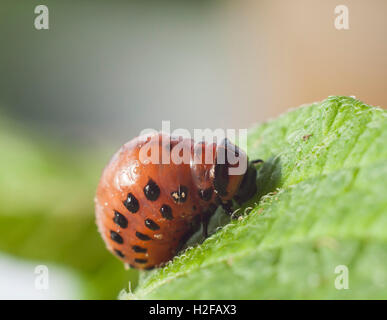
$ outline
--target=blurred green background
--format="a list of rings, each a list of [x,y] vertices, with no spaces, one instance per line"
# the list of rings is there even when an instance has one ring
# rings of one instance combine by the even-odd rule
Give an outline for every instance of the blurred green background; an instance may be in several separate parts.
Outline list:
[[[102,168],[118,147],[146,128],[160,129],[162,120],[170,120],[173,128],[245,128],[300,104],[321,100],[332,94],[353,95],[369,104],[387,106],[387,43],[385,39],[387,21],[384,16],[387,6],[385,0],[375,0],[364,2],[342,1],[350,10],[350,30],[339,31],[334,28],[334,9],[337,1],[300,0],[233,1],[61,1],[1,0],[0,5],[0,234],[0,298],[116,298],[121,289],[136,285],[138,273],[124,269],[123,265],[106,251],[97,231],[94,220],[93,197]],[[50,15],[50,29],[37,31],[34,27],[34,7],[39,4],[48,5]],[[36,265],[48,265],[50,272],[50,286],[48,290],[36,290],[34,286]]]

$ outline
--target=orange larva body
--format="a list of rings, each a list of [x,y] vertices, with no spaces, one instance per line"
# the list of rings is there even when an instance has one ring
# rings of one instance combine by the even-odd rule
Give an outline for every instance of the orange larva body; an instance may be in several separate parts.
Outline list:
[[[171,259],[176,253],[183,239],[192,232],[193,222],[201,218],[210,216],[219,204],[225,204],[236,194],[245,175],[218,178],[218,185],[222,184],[222,178],[227,180],[221,193],[214,186],[216,164],[193,164],[193,159],[202,157],[200,150],[213,151],[215,162],[218,145],[205,143],[194,146],[192,140],[180,138],[176,140],[160,133],[144,141],[143,137],[136,138],[124,145],[113,157],[110,162],[104,170],[98,186],[95,200],[97,223],[100,232],[109,250],[130,266],[141,269],[149,269],[163,264]],[[183,146],[188,153],[191,161],[187,163],[176,164],[171,161],[167,164],[140,161],[140,150],[147,143],[150,150],[159,150],[160,154],[159,161],[163,151],[167,150],[173,155],[174,149]]]

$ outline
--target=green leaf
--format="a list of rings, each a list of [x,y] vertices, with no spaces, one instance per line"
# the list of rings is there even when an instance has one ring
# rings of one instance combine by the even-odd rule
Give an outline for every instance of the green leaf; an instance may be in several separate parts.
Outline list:
[[[213,234],[200,245],[188,249],[164,267],[144,275],[134,294],[122,292],[121,299],[312,299],[316,298],[331,299],[362,298],[387,299],[387,112],[375,107],[370,107],[353,98],[345,97],[330,97],[321,103],[301,107],[267,123],[262,124],[250,131],[248,141],[248,154],[251,159],[258,158],[267,160],[259,170],[257,181],[259,188],[257,196],[241,208],[244,215],[228,224]],[[341,273],[335,273],[336,267],[342,265],[348,268],[349,289],[337,290],[334,283]]]

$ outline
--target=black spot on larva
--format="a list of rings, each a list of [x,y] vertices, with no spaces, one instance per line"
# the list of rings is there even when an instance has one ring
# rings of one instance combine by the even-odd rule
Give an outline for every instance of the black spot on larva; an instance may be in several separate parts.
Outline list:
[[[135,252],[140,253],[146,253],[147,251],[147,249],[136,245],[135,245],[133,246],[132,247],[132,248]]]
[[[132,213],[136,213],[139,209],[139,203],[135,196],[131,193],[129,193],[126,200],[123,203],[126,208]]]
[[[152,220],[150,219],[146,219],[145,222],[145,226],[151,230],[156,231],[154,230],[159,230],[160,228],[160,226]]]
[[[135,258],[135,262],[140,264],[144,264],[148,262],[148,260],[146,259]]]
[[[196,211],[197,209],[197,207],[195,205],[192,207],[193,211]]]
[[[141,240],[146,241],[150,240],[152,239],[148,236],[137,231],[136,232],[136,237]]]
[[[235,157],[239,157],[240,153],[240,150],[238,146],[234,145],[232,146],[227,150],[232,153],[232,151],[234,151],[234,155]]]
[[[135,265],[129,264],[130,268],[136,269],[135,268],[137,267],[133,266]]]
[[[115,252],[117,256],[122,257],[120,258],[124,258],[125,257],[123,253],[119,250],[118,249],[114,249]]]
[[[127,228],[128,224],[128,221],[125,216],[124,216],[120,213],[118,211],[114,211],[114,216],[113,220],[116,224],[122,228]]]
[[[203,189],[199,190],[199,194],[200,198],[204,200],[204,201],[208,201],[211,200],[213,192],[213,189],[210,187],[206,189]]]
[[[116,232],[111,230],[110,232],[111,238],[111,239],[117,243],[122,244],[123,242],[123,238]]]
[[[168,220],[172,220],[173,219],[172,210],[170,206],[165,204],[160,208],[160,212],[163,217]]]
[[[158,185],[151,179],[150,178],[147,184],[143,189],[145,195],[148,200],[152,201],[156,201],[158,198],[160,194],[160,189]]]
[[[186,201],[188,194],[188,188],[182,185],[180,185],[178,189],[178,190],[171,192],[171,195],[175,203],[182,203]]]
[[[149,266],[151,267],[146,267],[145,270],[153,270],[154,268],[154,266]]]

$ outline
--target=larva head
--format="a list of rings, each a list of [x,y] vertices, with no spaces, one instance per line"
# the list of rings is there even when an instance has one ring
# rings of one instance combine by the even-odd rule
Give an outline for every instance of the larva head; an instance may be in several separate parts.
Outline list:
[[[245,152],[232,143],[227,139],[225,139],[217,146],[216,151],[214,165],[210,173],[211,178],[213,183],[214,189],[217,194],[223,202],[231,200],[238,191],[246,172],[248,162],[248,158]]]
[[[246,171],[247,165],[247,154],[229,141],[225,139],[219,144],[214,144],[198,143],[195,147],[191,164],[191,170],[194,182],[199,192],[202,199],[209,200],[212,196],[212,190],[219,197],[221,201],[227,201],[233,198],[238,191]]]

